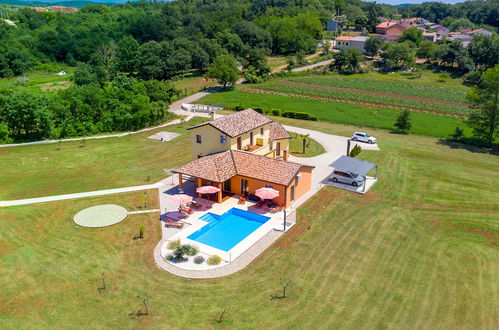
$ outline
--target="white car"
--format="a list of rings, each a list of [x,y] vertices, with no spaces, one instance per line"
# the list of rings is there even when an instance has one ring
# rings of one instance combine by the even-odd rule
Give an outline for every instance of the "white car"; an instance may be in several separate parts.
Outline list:
[[[376,142],[376,138],[371,136],[366,133],[360,132],[354,132],[356,133],[352,134],[352,140],[355,141],[365,142],[371,144],[375,144]]]
[[[329,180],[335,182],[335,183],[339,182],[343,183],[350,184],[355,187],[364,185],[364,177],[361,176],[357,174],[353,173],[343,172],[345,171],[334,170],[332,174],[329,176]]]

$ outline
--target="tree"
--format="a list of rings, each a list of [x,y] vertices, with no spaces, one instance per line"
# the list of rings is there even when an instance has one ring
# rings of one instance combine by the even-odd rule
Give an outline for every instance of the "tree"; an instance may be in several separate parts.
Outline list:
[[[434,56],[435,51],[436,47],[434,43],[426,40],[421,42],[420,43],[416,52],[417,57],[423,59],[427,60],[425,61],[430,61]]]
[[[450,31],[457,31],[463,29],[471,29],[475,28],[475,24],[468,19],[466,18],[459,18],[451,22],[448,27]]]
[[[135,72],[136,67],[136,63],[139,47],[138,42],[131,36],[125,36],[118,44],[116,54],[116,67],[118,72],[122,72],[132,74]]]
[[[355,18],[354,24],[356,29],[360,30],[367,29],[367,28],[369,25],[369,19],[365,16],[357,16],[359,17]]]
[[[379,51],[384,43],[384,39],[379,36],[375,36],[368,39],[365,44],[365,51],[367,55],[373,57],[378,54]]]
[[[402,43],[400,42],[410,41],[417,45],[422,41],[423,41],[423,32],[415,27],[411,27],[403,31],[403,34],[398,37],[398,42]]]
[[[345,56],[346,65],[351,72],[356,73],[360,68],[360,63],[362,62],[363,56],[359,49],[355,48],[351,48],[346,51]]]
[[[474,63],[480,66],[492,67],[498,63],[499,59],[499,38],[493,36],[489,36],[481,34],[475,34],[467,49],[471,58],[473,59]]]
[[[488,69],[482,76],[482,81],[478,87],[474,87],[467,97],[469,102],[475,106],[476,108],[475,112],[471,114],[468,121],[468,125],[473,129],[474,136],[484,141],[487,147],[492,147],[495,135],[497,135],[497,128],[499,121],[498,105],[499,97],[499,64],[497,64],[492,68]]]
[[[221,84],[223,84],[224,88],[228,85],[234,84],[237,80],[239,76],[239,71],[238,64],[235,58],[231,55],[222,55],[217,57],[208,70],[206,77],[215,79]]]
[[[342,69],[346,64],[346,54],[345,50],[341,50],[341,51],[334,54],[333,57],[334,61],[331,63],[330,68],[331,71],[335,70],[341,71]]]
[[[414,63],[415,55],[414,51],[408,42],[402,43],[385,43],[383,46],[383,52],[381,53],[381,57],[383,60],[383,66],[389,68],[395,68],[399,67],[403,65],[410,65]]]
[[[100,66],[93,66],[89,64],[81,62],[78,62],[74,73],[71,79],[76,85],[80,86],[92,84],[98,84],[102,85],[106,81],[108,77],[104,67]]]
[[[399,114],[399,115],[394,125],[399,131],[405,134],[410,130],[412,125],[410,119],[410,111],[406,109]]]

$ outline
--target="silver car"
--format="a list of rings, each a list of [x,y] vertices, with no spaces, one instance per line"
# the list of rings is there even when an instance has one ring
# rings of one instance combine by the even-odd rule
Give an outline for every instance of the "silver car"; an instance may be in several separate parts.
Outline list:
[[[354,132],[356,133],[352,134],[352,140],[355,141],[365,142],[371,144],[375,144],[376,142],[376,138],[371,136],[366,133],[360,132]]]
[[[346,172],[336,170],[335,169],[331,175],[330,174],[329,180],[335,182],[335,183],[339,182],[343,183],[350,184],[355,187],[364,185],[364,177],[354,173]]]

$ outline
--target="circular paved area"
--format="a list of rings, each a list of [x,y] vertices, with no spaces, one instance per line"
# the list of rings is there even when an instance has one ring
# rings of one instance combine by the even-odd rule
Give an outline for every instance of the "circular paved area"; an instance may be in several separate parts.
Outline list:
[[[110,204],[100,205],[87,208],[77,213],[74,217],[74,222],[78,225],[85,227],[91,227],[93,228],[110,226],[120,222],[126,218],[128,214],[127,210],[121,206]]]

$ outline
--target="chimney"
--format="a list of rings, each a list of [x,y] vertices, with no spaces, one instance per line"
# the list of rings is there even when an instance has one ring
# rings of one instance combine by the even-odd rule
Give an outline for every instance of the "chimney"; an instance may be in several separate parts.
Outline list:
[[[212,111],[210,113],[210,119],[213,120],[215,119],[215,113],[216,112]]]
[[[288,152],[289,151],[285,150],[283,152],[283,160],[286,161],[288,160]]]

